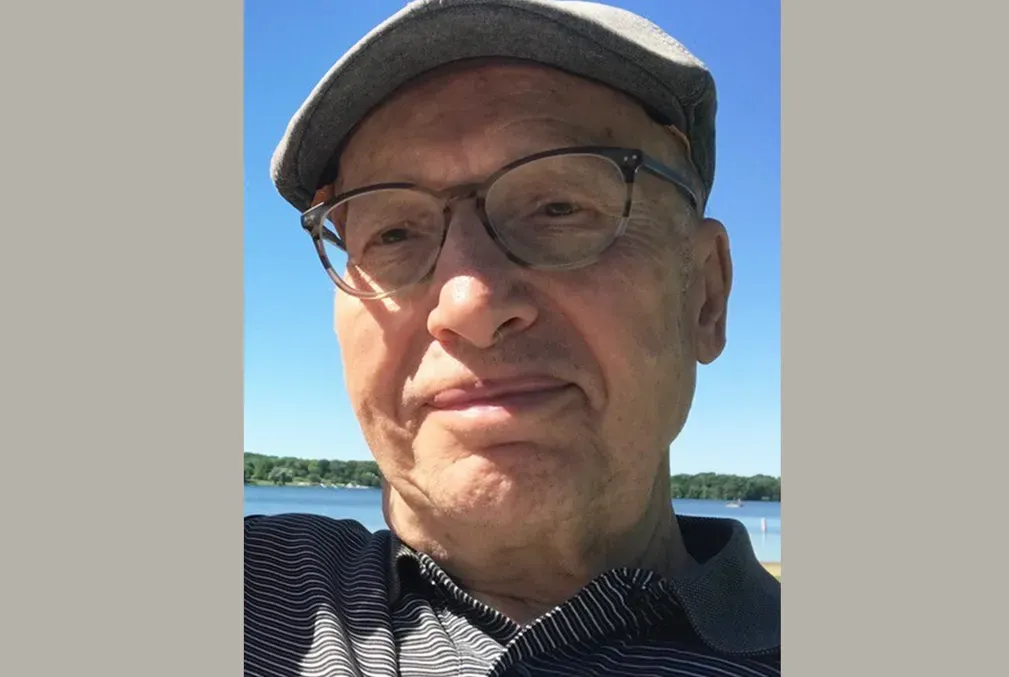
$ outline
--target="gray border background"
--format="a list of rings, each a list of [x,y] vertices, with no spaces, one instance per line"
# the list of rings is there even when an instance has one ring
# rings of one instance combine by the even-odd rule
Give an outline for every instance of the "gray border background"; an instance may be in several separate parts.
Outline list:
[[[103,675],[239,674],[241,658],[241,485],[236,481],[242,438],[242,9],[234,2],[157,5],[111,2],[59,6],[21,4],[0,14],[4,149],[0,369],[3,534],[0,675],[45,675],[94,671]],[[1005,138],[1002,7],[963,2],[940,6],[860,0],[830,5],[789,0],[783,6],[783,412],[788,568],[784,586],[785,671],[791,675],[965,674],[1000,663],[1004,617],[996,597],[1005,564],[992,553],[1001,536],[984,518],[1000,514],[1005,497],[1002,428],[1005,364],[1003,153]]]
[[[989,152],[1005,144],[1004,4],[854,1],[831,3],[785,0],[782,9],[782,221],[783,519],[788,528],[783,585],[783,672],[788,675],[960,675],[1004,672],[1004,609],[993,607],[995,589],[1003,587],[1005,559],[990,552],[1003,539],[988,517],[1004,515],[1006,469],[1003,438],[1006,329],[1005,264],[1004,152]]]
[[[242,487],[237,474],[243,449],[243,213],[243,5],[237,1],[144,3],[98,1],[85,3],[10,3],[0,15],[3,155],[3,242],[0,246],[2,437],[0,564],[0,675],[239,675],[242,669]]]

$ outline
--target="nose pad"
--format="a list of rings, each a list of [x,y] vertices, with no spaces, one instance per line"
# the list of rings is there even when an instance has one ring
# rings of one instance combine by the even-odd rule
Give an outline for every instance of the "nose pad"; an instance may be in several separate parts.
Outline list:
[[[478,189],[476,185],[469,184],[467,185],[458,187],[446,200],[444,209],[447,216],[451,214],[454,210],[454,205],[464,202],[472,201],[476,204]]]

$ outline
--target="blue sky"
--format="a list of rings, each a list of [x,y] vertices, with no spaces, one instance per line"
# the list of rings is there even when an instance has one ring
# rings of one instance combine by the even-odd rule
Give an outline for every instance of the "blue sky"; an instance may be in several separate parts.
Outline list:
[[[379,22],[404,5],[403,0],[277,2],[273,0],[245,0],[244,226],[245,296],[245,450],[265,454],[338,459],[371,459],[345,394],[338,345],[332,329],[333,290],[306,235],[299,229],[298,213],[279,196],[269,179],[269,159],[292,114],[339,55]],[[727,349],[714,364],[700,368],[696,400],[684,431],[672,447],[672,472],[780,473],[780,16],[778,3],[767,0],[611,0],[656,22],[705,62],[713,72],[719,89],[716,180],[708,214],[723,221],[729,230],[734,262],[734,285],[730,301]]]

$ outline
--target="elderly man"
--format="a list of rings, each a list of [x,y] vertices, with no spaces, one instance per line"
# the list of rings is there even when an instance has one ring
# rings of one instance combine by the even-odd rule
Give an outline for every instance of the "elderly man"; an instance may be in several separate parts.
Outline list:
[[[296,114],[275,156],[273,174],[280,193],[296,207],[336,291],[335,320],[350,399],[384,478],[384,511],[390,530],[372,534],[358,523],[304,515],[247,518],[245,526],[245,666],[249,675],[778,675],[780,642],[780,586],[755,559],[745,531],[737,522],[674,516],[669,493],[669,448],[684,424],[693,397],[697,364],[716,360],[724,346],[731,267],[726,230],[703,213],[714,175],[714,83],[702,64],[657,27],[626,11],[597,4],[538,0],[429,0],[411,4],[366,37],[335,65]]]

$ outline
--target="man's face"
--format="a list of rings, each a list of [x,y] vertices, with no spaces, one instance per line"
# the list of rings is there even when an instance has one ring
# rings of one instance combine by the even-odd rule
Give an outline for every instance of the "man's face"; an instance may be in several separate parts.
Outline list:
[[[389,485],[391,511],[410,505],[411,512],[500,529],[546,527],[570,520],[598,520],[614,526],[634,520],[668,482],[666,457],[669,445],[684,424],[693,393],[696,363],[715,359],[724,344],[724,313],[730,275],[727,247],[720,224],[693,216],[675,187],[641,173],[635,193],[636,208],[627,232],[593,265],[567,273],[524,269],[509,261],[483,229],[471,200],[456,205],[443,250],[431,280],[387,299],[366,301],[337,293],[336,323],[349,395],[371,449]],[[486,64],[425,79],[388,101],[360,126],[342,155],[339,191],[385,181],[412,181],[435,189],[482,180],[506,163],[542,150],[587,144],[639,147],[672,166],[686,167],[685,152],[635,104],[609,89],[555,71],[528,65]]]

